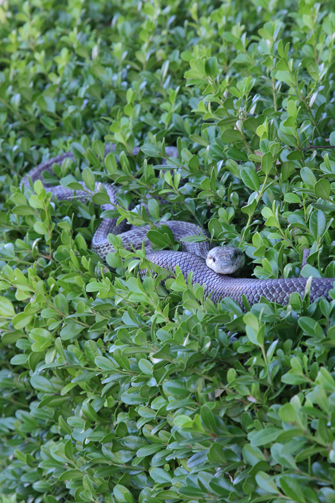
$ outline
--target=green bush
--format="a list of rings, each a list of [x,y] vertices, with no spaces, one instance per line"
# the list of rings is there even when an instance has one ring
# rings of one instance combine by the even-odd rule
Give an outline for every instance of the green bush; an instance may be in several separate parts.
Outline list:
[[[244,274],[262,279],[299,276],[304,248],[311,248],[303,276],[335,277],[335,203],[334,64],[335,16],[331,0],[316,4],[311,0],[143,1],[133,0],[3,0],[0,6],[0,143],[1,174],[0,311],[1,336],[0,357],[0,490],[2,501],[142,503],[221,502],[335,503],[335,304],[324,299],[315,304],[294,294],[286,308],[265,301],[244,311],[228,298],[217,305],[203,297],[203,290],[177,273],[164,290],[157,277],[138,281],[136,267],[144,259],[142,251],[125,253],[115,237],[116,253],[108,258],[117,271],[105,270],[98,257],[90,251],[90,241],[102,214],[99,206],[71,200],[57,204],[39,182],[35,184],[36,194],[18,188],[22,175],[42,161],[72,148],[75,158],[55,167],[55,177],[65,184],[81,179],[111,182],[124,187],[119,199],[124,209],[113,213],[137,224],[175,219],[195,222],[209,229],[214,243],[239,245],[248,257]],[[166,204],[149,203],[149,213],[134,216],[129,206],[149,196],[164,195]],[[112,155],[103,160],[103,141],[115,142],[121,154],[119,166]],[[179,157],[163,165],[165,145],[178,145]],[[129,155],[135,145],[143,147],[137,157]],[[94,201],[99,205],[105,201],[102,193]]]

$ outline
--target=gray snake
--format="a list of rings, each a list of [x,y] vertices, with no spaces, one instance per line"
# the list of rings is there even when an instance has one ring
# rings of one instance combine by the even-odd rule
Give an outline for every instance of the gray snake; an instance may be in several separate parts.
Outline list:
[[[115,248],[107,241],[107,234],[112,233],[121,235],[123,247],[130,250],[137,247],[141,248],[144,238],[147,260],[173,272],[177,264],[186,280],[188,272],[193,272],[192,283],[198,283],[204,287],[205,296],[211,295],[211,299],[216,303],[227,296],[243,306],[241,295],[245,295],[250,305],[259,302],[262,296],[270,301],[285,305],[289,299],[289,295],[295,291],[304,296],[307,278],[268,279],[264,280],[244,278],[237,278],[217,273],[206,266],[206,257],[210,249],[209,240],[196,243],[182,243],[182,251],[152,251],[149,239],[146,236],[149,226],[133,228],[129,231],[123,233],[124,227],[115,225],[117,220],[104,218],[93,237],[92,244],[92,250],[104,260],[109,252],[113,252]],[[40,164],[27,173],[22,180],[20,186],[26,188],[30,187],[29,178],[33,181],[41,180],[45,188],[59,200],[65,200],[73,197],[74,191],[62,186],[49,186],[43,179],[42,174],[44,170],[53,173],[52,167],[54,163],[60,164],[67,158],[75,159],[71,152],[67,152]],[[178,221],[162,222],[170,227],[177,241],[182,237],[201,234],[208,236],[207,232],[195,224]],[[311,303],[322,296],[332,300],[329,296],[329,290],[333,288],[334,278],[313,278],[310,290]],[[113,185],[105,184],[106,191],[110,198],[111,204],[101,205],[104,211],[114,209],[117,202],[116,198],[117,190]],[[80,200],[84,201],[92,195],[83,182],[78,182],[83,186],[83,191],[77,190],[75,196]],[[176,147],[166,147],[167,156],[177,157],[178,153]],[[106,146],[105,156],[116,147]],[[133,155],[137,155],[140,149],[136,147],[133,151]],[[95,192],[100,188],[96,183]]]

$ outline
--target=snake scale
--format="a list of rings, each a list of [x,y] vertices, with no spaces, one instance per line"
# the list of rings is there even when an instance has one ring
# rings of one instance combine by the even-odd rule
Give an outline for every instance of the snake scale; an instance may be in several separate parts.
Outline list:
[[[117,219],[110,219],[104,218],[93,237],[91,249],[103,259],[114,249],[107,239],[108,233],[120,234],[124,248],[131,250],[135,248],[141,248],[143,239],[145,240],[145,246],[148,260],[167,270],[174,271],[177,264],[186,279],[189,272],[193,271],[193,282],[203,285],[206,297],[211,295],[211,299],[216,303],[227,296],[243,306],[241,295],[245,295],[250,305],[258,303],[262,295],[270,301],[285,305],[289,299],[289,295],[295,291],[304,296],[307,279],[303,278],[272,279],[264,280],[244,278],[236,278],[218,273],[207,267],[206,260],[210,247],[208,241],[193,243],[182,243],[182,251],[152,251],[150,242],[146,236],[149,226],[133,228],[125,232],[123,224],[116,226]],[[51,159],[37,166],[25,175],[21,182],[21,187],[30,188],[30,181],[41,180],[45,188],[59,200],[65,200],[74,197],[74,191],[62,186],[49,186],[43,179],[42,172],[46,171],[53,173],[52,167],[54,163],[60,164],[67,158],[75,159],[71,152],[67,152]],[[177,242],[181,237],[203,234],[208,237],[207,232],[196,225],[191,223],[178,221],[163,222],[170,227]],[[312,302],[321,297],[326,297],[330,301],[329,290],[333,288],[334,278],[313,278],[310,290],[310,298]],[[106,191],[110,198],[111,204],[101,205],[104,211],[114,209],[117,202],[116,198],[117,190],[113,185],[105,184]],[[92,192],[87,189],[84,183],[80,182],[84,191],[76,190],[75,197],[83,201],[92,196]],[[178,157],[178,150],[174,147],[166,147],[166,154],[170,157]],[[115,150],[115,146],[106,146],[105,156],[112,150]],[[137,155],[140,149],[136,147],[133,151],[133,155]],[[99,190],[99,184],[96,182],[95,191]]]

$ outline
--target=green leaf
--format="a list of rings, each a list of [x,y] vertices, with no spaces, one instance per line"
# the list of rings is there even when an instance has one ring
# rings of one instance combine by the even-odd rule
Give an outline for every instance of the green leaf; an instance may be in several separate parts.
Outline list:
[[[258,446],[268,445],[274,442],[278,437],[281,433],[281,430],[277,428],[269,427],[259,431],[254,435],[252,435],[251,440],[251,445],[253,446],[260,447]]]
[[[105,146],[103,142],[101,141],[96,141],[92,143],[92,147],[95,153],[102,159],[104,159],[105,155]]]
[[[195,235],[193,236],[186,236],[180,239],[181,242],[192,243],[203,242],[207,241],[207,238],[204,236]]]
[[[107,358],[102,356],[97,356],[95,359],[95,364],[100,368],[103,370],[110,371],[115,371],[115,370],[117,367],[117,365],[113,362]]]
[[[296,417],[294,407],[289,403],[286,404],[280,408],[279,412],[278,412],[281,419],[286,422],[289,423],[293,423]]]
[[[77,142],[73,142],[71,145],[71,149],[74,155],[79,158],[82,159],[84,159],[85,149],[82,145]]]
[[[137,456],[140,457],[144,457],[151,456],[162,450],[163,447],[159,444],[160,445],[152,444],[154,445],[149,445],[145,447],[140,448],[136,453]]]
[[[238,161],[246,162],[248,159],[247,155],[242,151],[239,149],[235,147],[228,149],[227,153],[229,157],[230,157],[235,160]]]
[[[292,78],[289,72],[287,71],[277,71],[275,76],[277,80],[285,83],[290,86],[294,85],[293,84]]]
[[[256,474],[256,481],[259,487],[264,491],[271,494],[278,494],[279,496],[279,491],[274,481],[269,475],[262,471],[261,471]]]
[[[10,363],[13,365],[24,365],[27,363],[29,355],[25,354],[18,354],[20,355],[15,355],[15,356],[11,358]]]
[[[117,163],[115,157],[113,153],[109,153],[105,159],[105,164],[106,168],[110,175],[114,175],[117,171]]]
[[[155,482],[159,484],[163,484],[165,486],[170,485],[172,480],[171,476],[167,471],[160,468],[151,468],[150,471],[150,475]]]
[[[141,151],[146,155],[150,157],[161,157],[159,150],[152,145],[145,145],[141,147]]]
[[[223,464],[223,465],[227,464],[227,461],[225,456],[223,447],[217,443],[214,443],[210,448],[208,456],[209,461],[216,464]]]
[[[304,376],[300,374],[293,370],[294,371],[290,371],[282,376],[281,381],[284,383],[291,385],[295,385],[306,384],[307,380]]]
[[[295,119],[297,116],[298,112],[296,104],[296,102],[292,100],[288,100],[287,105],[287,111],[289,115]]]
[[[252,215],[254,212],[257,206],[257,201],[255,198],[251,203],[246,205],[247,206],[242,207],[241,210],[242,212],[248,215]]]
[[[148,202],[148,209],[150,214],[155,220],[159,220],[159,204],[157,200],[153,198],[150,198]]]
[[[305,167],[300,170],[301,177],[304,183],[308,186],[313,188],[315,185],[317,181],[315,176],[310,168],[306,167]]]
[[[140,369],[144,374],[149,375],[151,376],[153,373],[153,366],[148,360],[142,359],[141,359],[138,363]]]
[[[251,466],[256,466],[259,462],[267,460],[266,459],[263,453],[259,448],[249,444],[245,444],[243,448],[242,453],[243,457],[247,464]]]
[[[249,188],[257,192],[258,192],[260,186],[260,182],[256,172],[254,168],[253,168],[249,166],[247,167],[243,167],[240,173],[242,179],[245,185]]]
[[[291,193],[286,193],[284,196],[285,203],[286,202],[293,204],[299,204],[301,203],[301,199],[300,198],[297,194]]]
[[[299,503],[307,503],[305,498],[304,495],[304,487],[299,484],[297,480],[295,480],[291,477],[287,476],[283,476],[279,477],[279,482],[284,494],[293,500]]]
[[[179,380],[174,380],[172,381],[167,381],[163,384],[163,388],[165,392],[178,397],[180,398],[184,398],[188,396],[190,392],[187,389],[185,383]]]
[[[205,63],[205,69],[206,75],[214,79],[217,77],[217,70],[218,72],[217,65],[217,61],[216,57],[210,57]]]
[[[305,278],[309,278],[310,276],[318,278],[322,277],[321,276],[320,272],[315,268],[308,264],[304,266],[301,271],[301,276]]]
[[[99,356],[100,356],[100,350],[96,342],[92,340],[88,340],[90,341],[86,341],[84,345],[85,347],[85,354],[89,361],[90,360],[91,362],[95,362],[95,358]]]
[[[326,179],[324,178],[317,181],[314,187],[314,191],[317,196],[323,199],[328,199],[331,191],[330,182]]]
[[[49,393],[55,393],[55,388],[50,381],[45,378],[45,377],[38,375],[33,375],[30,381],[32,385],[35,389]]]
[[[241,134],[238,130],[232,129],[226,129],[221,135],[220,137],[224,144],[225,143],[234,143],[238,141],[241,141]]]
[[[116,500],[117,501],[123,503],[134,503],[134,499],[131,493],[125,486],[118,484],[114,486],[113,490],[113,494]]]
[[[309,223],[309,227],[314,238],[317,240],[322,237],[327,227],[327,222],[325,214],[320,210],[315,210],[317,211],[313,211],[312,215],[311,215]]]
[[[261,170],[266,174],[268,174],[271,170],[273,166],[274,162],[274,160],[272,155],[269,151],[262,156],[261,163]]]
[[[61,474],[58,478],[59,481],[72,480],[79,480],[83,478],[84,474],[79,470],[74,469],[72,470],[67,470]]]
[[[86,167],[87,168],[84,168],[82,175],[83,176],[83,180],[85,184],[88,189],[94,192],[95,190],[95,178],[90,168]]]
[[[15,314],[15,313],[13,305],[10,300],[5,297],[1,296],[0,297],[0,315],[1,317],[10,318],[16,315]]]

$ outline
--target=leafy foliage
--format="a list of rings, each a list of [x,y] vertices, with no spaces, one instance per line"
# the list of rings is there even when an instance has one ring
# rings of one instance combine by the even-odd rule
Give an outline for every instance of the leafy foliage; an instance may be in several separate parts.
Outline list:
[[[294,294],[287,308],[264,301],[245,312],[229,298],[216,305],[203,297],[203,289],[176,273],[163,289],[160,275],[139,280],[136,267],[147,265],[142,251],[126,252],[117,237],[110,237],[117,251],[107,258],[114,271],[106,269],[88,247],[107,198],[102,189],[88,205],[76,200],[56,203],[38,181],[32,191],[18,188],[23,174],[43,160],[71,149],[75,157],[54,168],[54,182],[74,186],[82,178],[89,187],[97,180],[121,184],[120,208],[112,214],[137,225],[176,219],[195,222],[209,229],[214,242],[239,245],[249,258],[244,275],[261,278],[298,277],[304,248],[311,251],[302,275],[335,277],[334,257],[335,163],[334,45],[335,19],[331,2],[264,0],[215,2],[111,0],[4,0],[0,6],[0,118],[1,200],[0,285],[1,362],[0,379],[0,486],[3,501],[140,503],[229,501],[233,502],[318,503],[335,502],[335,307],[324,298],[314,305]],[[150,230],[150,238],[156,247],[177,246],[165,227],[163,235]],[[104,161],[104,141],[117,143],[120,164],[111,153]],[[179,157],[164,161],[166,145],[178,145]],[[148,212],[131,212],[131,206],[150,197]],[[129,155],[134,146],[142,146],[138,156]],[[167,202],[159,205],[156,196],[163,196]]]

